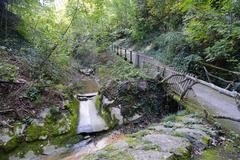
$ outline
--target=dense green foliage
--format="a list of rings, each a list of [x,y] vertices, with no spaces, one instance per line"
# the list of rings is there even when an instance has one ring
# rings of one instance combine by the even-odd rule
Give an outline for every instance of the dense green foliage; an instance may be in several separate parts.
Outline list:
[[[59,63],[64,66],[69,66],[69,57],[79,58],[83,54],[102,52],[114,41],[121,38],[126,38],[138,46],[145,47],[151,44],[151,48],[148,53],[158,57],[166,63],[171,64],[184,70],[193,71],[198,69],[200,75],[203,75],[203,68],[197,62],[203,62],[226,68],[230,70],[240,70],[239,58],[240,28],[240,2],[235,0],[183,0],[179,1],[171,0],[70,0],[62,0],[48,1],[43,5],[36,0],[23,0],[11,4],[10,10],[21,18],[18,28],[19,33],[32,43],[43,57],[41,62],[38,62],[40,69],[49,60]],[[62,2],[60,9],[55,4]],[[231,76],[231,79],[236,79],[236,77]],[[227,73],[225,77],[230,76]]]

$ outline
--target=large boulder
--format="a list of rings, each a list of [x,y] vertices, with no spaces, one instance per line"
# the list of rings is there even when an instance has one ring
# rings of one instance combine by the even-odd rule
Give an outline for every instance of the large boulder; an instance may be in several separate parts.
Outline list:
[[[117,114],[117,119],[121,121],[128,122],[134,120],[143,116],[149,116],[154,115],[160,118],[167,114],[176,112],[178,109],[178,103],[173,100],[167,93],[164,88],[162,84],[157,83],[157,81],[150,79],[145,80],[145,79],[130,81],[124,81],[120,83],[112,82],[105,87],[101,88],[100,95],[101,99],[103,102],[100,110],[104,110],[107,108],[115,113],[111,115]],[[123,117],[119,116],[119,110],[122,116]]]

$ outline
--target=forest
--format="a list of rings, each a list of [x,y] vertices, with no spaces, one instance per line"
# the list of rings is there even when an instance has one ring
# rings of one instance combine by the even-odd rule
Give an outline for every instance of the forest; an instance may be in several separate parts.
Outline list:
[[[68,62],[71,57],[78,57],[87,52],[92,53],[101,53],[113,42],[118,39],[125,38],[128,45],[136,43],[138,51],[142,47],[151,44],[151,48],[147,53],[160,58],[163,62],[204,77],[203,68],[204,64],[214,73],[224,78],[228,80],[238,80],[238,73],[233,74],[239,70],[239,11],[240,5],[238,1],[229,1],[207,0],[198,1],[192,0],[175,1],[157,0],[129,1],[131,0],[107,1],[102,0],[100,1],[57,1],[53,2],[43,1],[42,4],[37,1],[26,0],[17,2],[6,1],[5,7],[3,2],[1,24],[3,37],[11,34],[11,30],[15,31],[33,45],[36,53],[42,60],[37,60],[35,66],[44,69],[45,63],[51,61],[65,67],[69,67]],[[225,72],[215,68],[219,67],[233,72]],[[43,71],[37,75],[40,76],[45,72]]]
[[[240,124],[240,0],[234,0],[0,0],[0,159],[30,159],[83,159],[90,160],[99,159],[116,160],[121,159],[121,154],[126,160],[157,159],[195,159],[199,160],[212,159],[240,159]],[[150,69],[144,72],[140,67],[133,66],[127,62],[127,52],[148,56],[164,65],[164,70],[173,69],[181,74],[172,75],[165,77],[163,73],[153,77],[149,76]],[[80,124],[89,122],[86,117],[82,116],[83,104],[89,107],[89,117],[105,125],[105,129],[98,130],[99,127],[93,127],[94,133],[87,134],[81,130]],[[82,151],[77,145],[87,146],[95,141],[102,143],[101,138],[111,136],[110,145],[105,148],[92,148],[88,151]],[[192,90],[196,97],[201,97],[197,102],[183,99],[190,95]],[[174,93],[171,86],[179,79],[178,85],[182,93]],[[125,61],[120,57],[114,47],[121,48],[125,55]],[[203,81],[207,88],[197,86]],[[166,150],[162,145],[166,143],[170,142]],[[113,138],[111,137],[115,131],[120,133]],[[174,149],[175,142],[182,145]],[[102,133],[103,130],[111,130],[107,133]],[[96,104],[91,110],[91,103]],[[184,73],[193,77],[189,79]],[[160,126],[150,126],[157,123]],[[101,154],[95,153],[99,149]],[[80,157],[75,155],[79,151]],[[165,135],[154,132],[159,131]],[[208,101],[212,96],[212,102]],[[204,107],[205,104],[211,108]]]

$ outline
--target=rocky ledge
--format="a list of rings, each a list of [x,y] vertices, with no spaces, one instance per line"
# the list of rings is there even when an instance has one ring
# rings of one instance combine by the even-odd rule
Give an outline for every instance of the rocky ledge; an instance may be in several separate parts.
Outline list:
[[[202,118],[199,116],[194,114],[190,114],[185,111],[182,111],[177,114],[166,117],[161,123],[151,125],[147,128],[136,133],[127,135],[123,138],[120,139],[114,142],[103,149],[89,155],[84,156],[80,159],[87,160],[97,160],[101,159],[108,160],[116,160],[120,159],[131,160],[154,160],[165,159],[169,160],[176,159],[189,159],[194,156],[201,154],[205,150],[222,142],[223,137],[219,136],[217,131]]]

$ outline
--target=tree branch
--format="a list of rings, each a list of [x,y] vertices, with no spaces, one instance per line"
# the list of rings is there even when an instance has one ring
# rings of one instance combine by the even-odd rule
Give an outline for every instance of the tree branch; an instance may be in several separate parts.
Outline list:
[[[232,118],[233,117],[220,116],[213,116],[213,118],[219,119],[232,120],[230,121],[240,122],[240,119]]]

